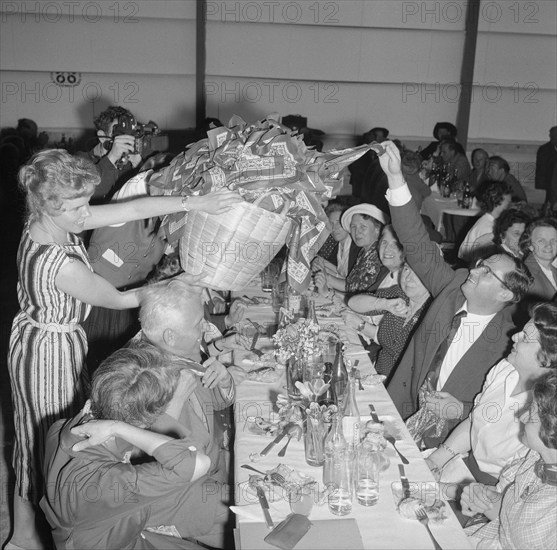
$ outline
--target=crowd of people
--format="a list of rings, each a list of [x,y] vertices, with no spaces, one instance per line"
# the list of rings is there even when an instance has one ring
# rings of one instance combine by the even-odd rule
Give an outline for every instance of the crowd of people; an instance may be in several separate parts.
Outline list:
[[[31,527],[46,517],[57,548],[170,548],[227,547],[231,539],[228,508],[232,496],[229,452],[235,383],[227,368],[240,358],[254,358],[242,341],[225,333],[243,318],[244,302],[199,286],[199,278],[181,272],[176,252],[169,248],[160,231],[160,217],[176,212],[197,210],[224,216],[242,197],[226,189],[203,196],[149,196],[149,178],[170,160],[166,154],[144,159],[134,153],[133,136],[111,136],[111,128],[126,111],[112,106],[95,120],[99,142],[92,150],[75,156],[61,149],[43,149],[31,155],[17,173],[28,211],[17,257],[19,311],[13,321],[8,360],[14,410],[15,439],[13,463],[16,477],[13,531],[7,550],[43,548],[42,532]],[[435,141],[422,151],[409,151],[399,142],[389,141],[386,128],[373,128],[363,140],[382,142],[385,153],[369,152],[351,167],[354,197],[339,197],[325,206],[331,234],[312,263],[313,282],[318,293],[343,304],[343,320],[360,335],[395,404],[439,482],[448,463],[461,454],[476,482],[453,486],[455,510],[477,547],[554,547],[557,516],[557,276],[557,223],[551,214],[554,205],[552,183],[557,171],[557,128],[551,129],[551,147],[540,147],[536,184],[548,190],[543,216],[526,203],[524,190],[510,175],[507,161],[477,148],[472,155],[472,169],[452,124],[439,122],[434,131]],[[470,183],[484,212],[460,246],[460,268],[448,263],[439,244],[442,238],[430,220],[420,213],[421,203],[432,193],[425,174],[434,163],[442,163],[448,172]],[[79,498],[91,484],[103,498]],[[133,262],[126,261],[125,244],[135,243]],[[495,422],[488,415],[494,402],[500,412]]]

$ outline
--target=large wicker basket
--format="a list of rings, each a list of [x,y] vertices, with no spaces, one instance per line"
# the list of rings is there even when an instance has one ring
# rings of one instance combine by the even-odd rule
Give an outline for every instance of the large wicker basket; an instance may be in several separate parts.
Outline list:
[[[183,269],[190,274],[207,273],[200,283],[214,289],[239,291],[246,287],[251,280],[267,266],[286,242],[290,232],[292,222],[286,215],[274,213],[247,202],[241,202],[225,215],[211,215],[203,212],[195,211],[188,213],[183,235],[180,240],[180,256]]]

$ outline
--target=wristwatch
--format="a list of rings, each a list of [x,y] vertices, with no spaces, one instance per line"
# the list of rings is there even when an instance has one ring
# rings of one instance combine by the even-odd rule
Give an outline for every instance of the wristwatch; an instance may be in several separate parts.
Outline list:
[[[359,331],[357,332],[362,332],[364,329],[366,324],[366,320],[364,319],[358,326],[357,330]]]
[[[183,211],[187,212],[189,211],[188,204],[190,197],[191,196],[183,196],[181,200],[181,204],[182,208]]]

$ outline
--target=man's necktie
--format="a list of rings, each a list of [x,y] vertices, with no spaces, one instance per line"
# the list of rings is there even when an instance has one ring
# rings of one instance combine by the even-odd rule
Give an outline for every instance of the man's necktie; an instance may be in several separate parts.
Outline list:
[[[460,327],[462,320],[467,314],[467,310],[463,310],[454,315],[452,320],[450,329],[446,339],[441,344],[435,354],[427,377],[433,388],[436,386],[440,370],[451,343]]]

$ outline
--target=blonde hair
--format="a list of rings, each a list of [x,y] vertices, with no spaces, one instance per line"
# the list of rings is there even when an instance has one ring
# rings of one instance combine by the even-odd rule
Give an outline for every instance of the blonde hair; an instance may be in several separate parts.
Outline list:
[[[61,212],[63,201],[92,195],[95,187],[100,183],[100,176],[95,166],[88,160],[73,156],[62,149],[50,149],[38,152],[19,170],[19,181],[21,188],[25,191],[28,215],[32,219],[41,219],[45,212],[52,216],[58,216]]]

